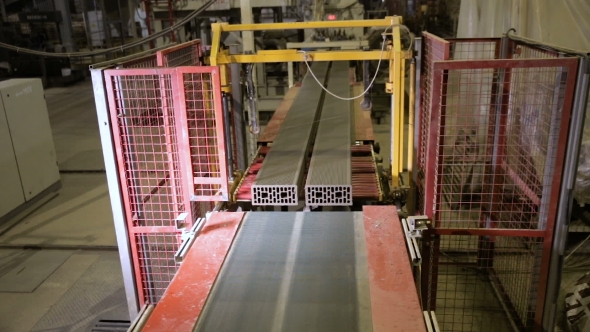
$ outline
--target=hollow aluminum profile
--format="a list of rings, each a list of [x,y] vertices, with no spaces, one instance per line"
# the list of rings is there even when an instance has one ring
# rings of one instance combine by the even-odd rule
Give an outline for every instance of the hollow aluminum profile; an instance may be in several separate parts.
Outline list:
[[[307,206],[347,206],[352,205],[351,147],[352,141],[352,112],[351,101],[338,98],[328,94],[325,98],[319,123],[306,183],[305,188],[305,198]],[[349,79],[349,65],[347,61],[333,62],[327,89],[336,95],[345,98],[350,98],[351,90]]]
[[[309,72],[303,80],[301,88],[290,109],[274,141],[271,149],[265,158],[262,166],[252,187],[252,204],[257,206],[264,205],[297,205],[299,189],[302,183],[304,171],[308,157],[310,147],[313,142],[313,135],[317,127],[317,122],[325,93]],[[320,82],[325,83],[330,63],[324,62],[312,64],[312,71]]]

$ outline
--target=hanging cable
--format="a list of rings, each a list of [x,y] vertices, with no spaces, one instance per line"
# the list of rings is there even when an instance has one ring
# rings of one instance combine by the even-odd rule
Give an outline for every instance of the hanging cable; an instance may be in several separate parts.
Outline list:
[[[148,43],[156,39],[164,36],[179,29],[196,17],[217,1],[215,0],[210,0],[174,25],[160,31],[147,37],[122,46],[114,47],[98,51],[77,52],[65,53],[54,53],[34,50],[26,48],[23,48],[0,42],[0,48],[10,50],[19,53],[48,57],[59,58],[76,58],[89,57],[123,51],[144,44]]]
[[[386,43],[387,36],[386,33],[388,29],[392,28],[397,25],[393,25],[386,28],[384,32],[382,33],[383,37],[383,41],[380,56],[375,73],[370,83],[367,87],[362,93],[357,96],[351,97],[344,97],[338,96],[333,93],[326,88],[324,86],[317,78],[311,69],[311,67],[308,62],[308,58],[309,56],[306,51],[300,50],[299,52],[304,54],[304,61],[307,67],[309,72],[318,84],[325,92],[338,99],[346,101],[349,101],[357,99],[365,95],[372,87],[378,75],[380,66],[382,61]],[[405,51],[411,50],[414,40],[409,29],[403,25],[398,25],[403,28],[407,31],[411,39],[409,48]]]

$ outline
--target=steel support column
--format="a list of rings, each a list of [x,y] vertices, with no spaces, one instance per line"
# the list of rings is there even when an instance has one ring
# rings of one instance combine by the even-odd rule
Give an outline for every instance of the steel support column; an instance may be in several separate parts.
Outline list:
[[[130,319],[133,321],[139,312],[139,304],[129,240],[129,235],[126,225],[125,214],[123,206],[123,198],[121,194],[122,189],[119,182],[119,173],[115,153],[106,96],[105,84],[103,78],[103,73],[102,69],[93,69],[91,72],[98,123],[104,160],[105,164],[106,176],[117,242],[119,257],[121,264],[125,292]]]
[[[556,312],[557,308],[561,282],[561,274],[563,270],[565,248],[567,237],[573,202],[573,198],[572,191],[575,183],[575,179],[578,163],[581,140],[583,132],[585,117],[588,101],[588,97],[590,85],[590,61],[587,59],[580,59],[578,70],[574,103],[571,116],[566,155],[560,191],[560,201],[557,213],[556,223],[553,238],[553,242],[545,302],[543,326],[543,330],[548,331],[553,331],[556,321]]]
[[[73,31],[71,18],[69,4],[67,0],[55,0],[55,6],[56,10],[61,12],[62,16],[62,20],[59,24],[59,29],[62,45],[66,48],[67,52],[71,52],[76,51],[75,43],[73,41]]]

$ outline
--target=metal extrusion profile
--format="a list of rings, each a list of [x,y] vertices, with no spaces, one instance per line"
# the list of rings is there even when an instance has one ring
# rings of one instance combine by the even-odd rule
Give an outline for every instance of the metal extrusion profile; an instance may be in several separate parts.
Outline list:
[[[322,104],[324,92],[318,85],[314,78],[308,73],[305,77],[299,92],[292,105],[290,110],[285,119],[282,126],[273,143],[273,147],[266,157],[252,188],[252,205],[297,205],[299,189],[304,173],[304,168],[312,141],[312,137],[317,126],[318,114]],[[312,69],[319,81],[325,83],[329,66],[329,63],[321,62],[312,64]]]
[[[352,109],[350,101],[341,99],[328,95],[325,99],[317,133],[305,187],[306,206],[347,206],[352,205],[351,152],[351,123]],[[333,62],[328,86],[328,90],[336,95],[346,98],[350,98],[350,88],[348,67],[348,62]]]

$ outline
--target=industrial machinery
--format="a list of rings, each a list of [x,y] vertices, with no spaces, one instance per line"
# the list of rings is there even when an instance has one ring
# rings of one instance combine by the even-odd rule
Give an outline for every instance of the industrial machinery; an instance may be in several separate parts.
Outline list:
[[[203,59],[199,40],[96,65],[91,69],[112,206],[131,317],[136,317],[132,331],[544,331],[554,324],[556,293],[566,223],[588,89],[588,59],[581,54],[525,40],[510,34],[502,38],[474,39],[444,39],[428,33],[403,49],[401,37],[405,30],[399,16],[384,19],[263,24],[214,24],[210,57]],[[378,49],[284,49],[242,53],[221,46],[223,32],[346,28],[383,27],[382,43]],[[359,103],[373,82],[357,83],[349,61],[377,61],[388,73],[384,88],[391,97],[391,131],[389,168],[379,172],[371,121]],[[266,128],[260,129],[248,72],[253,63],[303,62],[308,72],[301,82],[290,89]],[[410,97],[406,108],[406,85]]]
[[[5,227],[10,219],[44,197],[56,191],[61,187],[61,183],[56,154],[41,79],[13,79],[0,82],[0,156],[2,171],[0,175],[0,180],[4,189],[0,195],[0,225]]]

